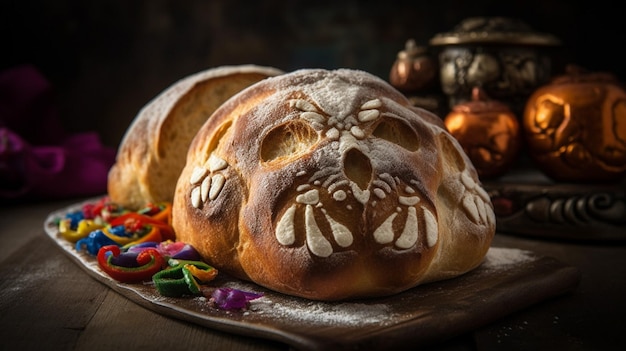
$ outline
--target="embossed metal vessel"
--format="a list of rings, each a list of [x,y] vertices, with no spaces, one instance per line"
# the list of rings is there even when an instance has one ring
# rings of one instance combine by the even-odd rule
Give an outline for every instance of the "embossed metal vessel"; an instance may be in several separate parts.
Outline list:
[[[550,83],[538,89],[528,100],[523,119],[523,128],[531,155],[544,173],[554,179],[560,181],[588,182],[611,181],[618,181],[626,175],[626,91],[611,73],[589,72],[579,67],[572,65],[567,67],[566,74],[556,78]]]
[[[521,145],[521,134],[518,119],[508,106],[496,100],[491,100],[481,88],[473,88],[472,101],[467,102],[456,105],[443,121],[452,135],[458,140],[476,168],[481,178],[492,178],[504,174],[515,160]]]
[[[551,78],[552,64],[551,49],[560,46],[560,41],[552,35],[534,31],[524,22],[514,19],[502,17],[471,17],[463,21],[451,31],[435,35],[430,41],[430,45],[439,48],[438,56],[441,88],[448,97],[450,107],[471,99],[471,91],[476,86],[482,87],[490,97],[505,103],[517,114],[521,114],[527,97],[538,87],[547,82]]]

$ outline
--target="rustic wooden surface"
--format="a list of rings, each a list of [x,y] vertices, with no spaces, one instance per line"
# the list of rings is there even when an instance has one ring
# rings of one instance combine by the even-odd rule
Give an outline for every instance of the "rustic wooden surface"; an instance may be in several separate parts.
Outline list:
[[[49,213],[81,200],[73,200],[0,206],[0,213],[0,350],[32,350],[36,349],[63,350],[159,349],[178,350],[206,349],[211,350],[289,350],[287,345],[273,341],[225,333],[157,314],[134,303],[89,276],[59,249],[43,232],[43,222]],[[626,247],[623,242],[607,243],[588,243],[540,240],[498,234],[493,245],[525,249],[554,258],[579,268],[582,274],[581,284],[573,292],[535,305],[501,319],[487,326],[432,347],[433,350],[586,350],[623,349],[626,345],[623,336],[623,317],[626,313]]]

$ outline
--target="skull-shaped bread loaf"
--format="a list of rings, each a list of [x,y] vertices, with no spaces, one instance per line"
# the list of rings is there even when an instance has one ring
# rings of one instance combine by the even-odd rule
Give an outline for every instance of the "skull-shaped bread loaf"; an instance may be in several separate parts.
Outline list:
[[[427,282],[455,277],[474,269],[482,262],[495,232],[495,217],[490,199],[479,183],[476,171],[458,143],[445,129],[440,118],[424,110],[412,107],[406,98],[385,81],[366,72],[345,69],[337,70],[305,69],[266,79],[240,92],[220,106],[201,128],[191,143],[185,166],[177,183],[173,206],[173,224],[178,239],[196,247],[206,261],[223,272],[285,294],[326,301],[391,295]]]

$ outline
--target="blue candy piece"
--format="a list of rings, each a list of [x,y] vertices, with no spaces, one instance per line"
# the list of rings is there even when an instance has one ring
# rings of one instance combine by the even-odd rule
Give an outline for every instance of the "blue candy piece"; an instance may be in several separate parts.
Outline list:
[[[80,211],[74,211],[76,212],[71,212],[66,214],[66,219],[70,219],[70,229],[75,230],[76,230],[80,221],[84,219],[84,214]]]
[[[95,230],[90,233],[87,237],[81,239],[76,242],[75,249],[80,252],[84,247],[88,253],[94,256],[98,254],[99,249],[104,246],[110,245],[114,245],[121,246],[113,240],[106,236],[102,230]]]

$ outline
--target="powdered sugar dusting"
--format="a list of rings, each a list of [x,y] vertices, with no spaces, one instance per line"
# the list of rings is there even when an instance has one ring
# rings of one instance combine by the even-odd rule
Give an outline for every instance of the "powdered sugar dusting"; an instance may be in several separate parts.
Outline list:
[[[523,250],[511,248],[507,248],[491,247],[489,250],[481,267],[488,269],[496,269],[506,267],[512,265],[518,264],[532,260],[532,252]]]
[[[343,326],[378,325],[393,321],[395,318],[389,306],[384,304],[340,303],[336,304],[311,301],[307,302],[296,301],[276,302],[266,297],[253,301],[250,306],[250,311],[260,314],[270,315],[277,318],[286,319],[302,322],[327,325],[339,325]]]
[[[290,74],[290,79],[286,80],[281,76],[269,78],[267,81],[281,85],[277,91],[282,93],[277,94],[275,98],[283,99],[294,91],[299,90],[303,91],[311,98],[319,104],[324,106],[324,112],[340,121],[342,121],[352,113],[358,107],[355,103],[364,103],[363,101],[359,101],[358,96],[368,89],[364,86],[375,85],[379,88],[389,85],[380,78],[359,70],[349,70],[341,69],[335,70],[335,75],[327,75],[326,70],[314,69],[304,69]],[[376,107],[378,102],[371,100],[369,105],[365,105],[366,108]],[[351,101],[354,103],[346,104],[347,101]],[[390,87],[389,92],[394,91]]]

